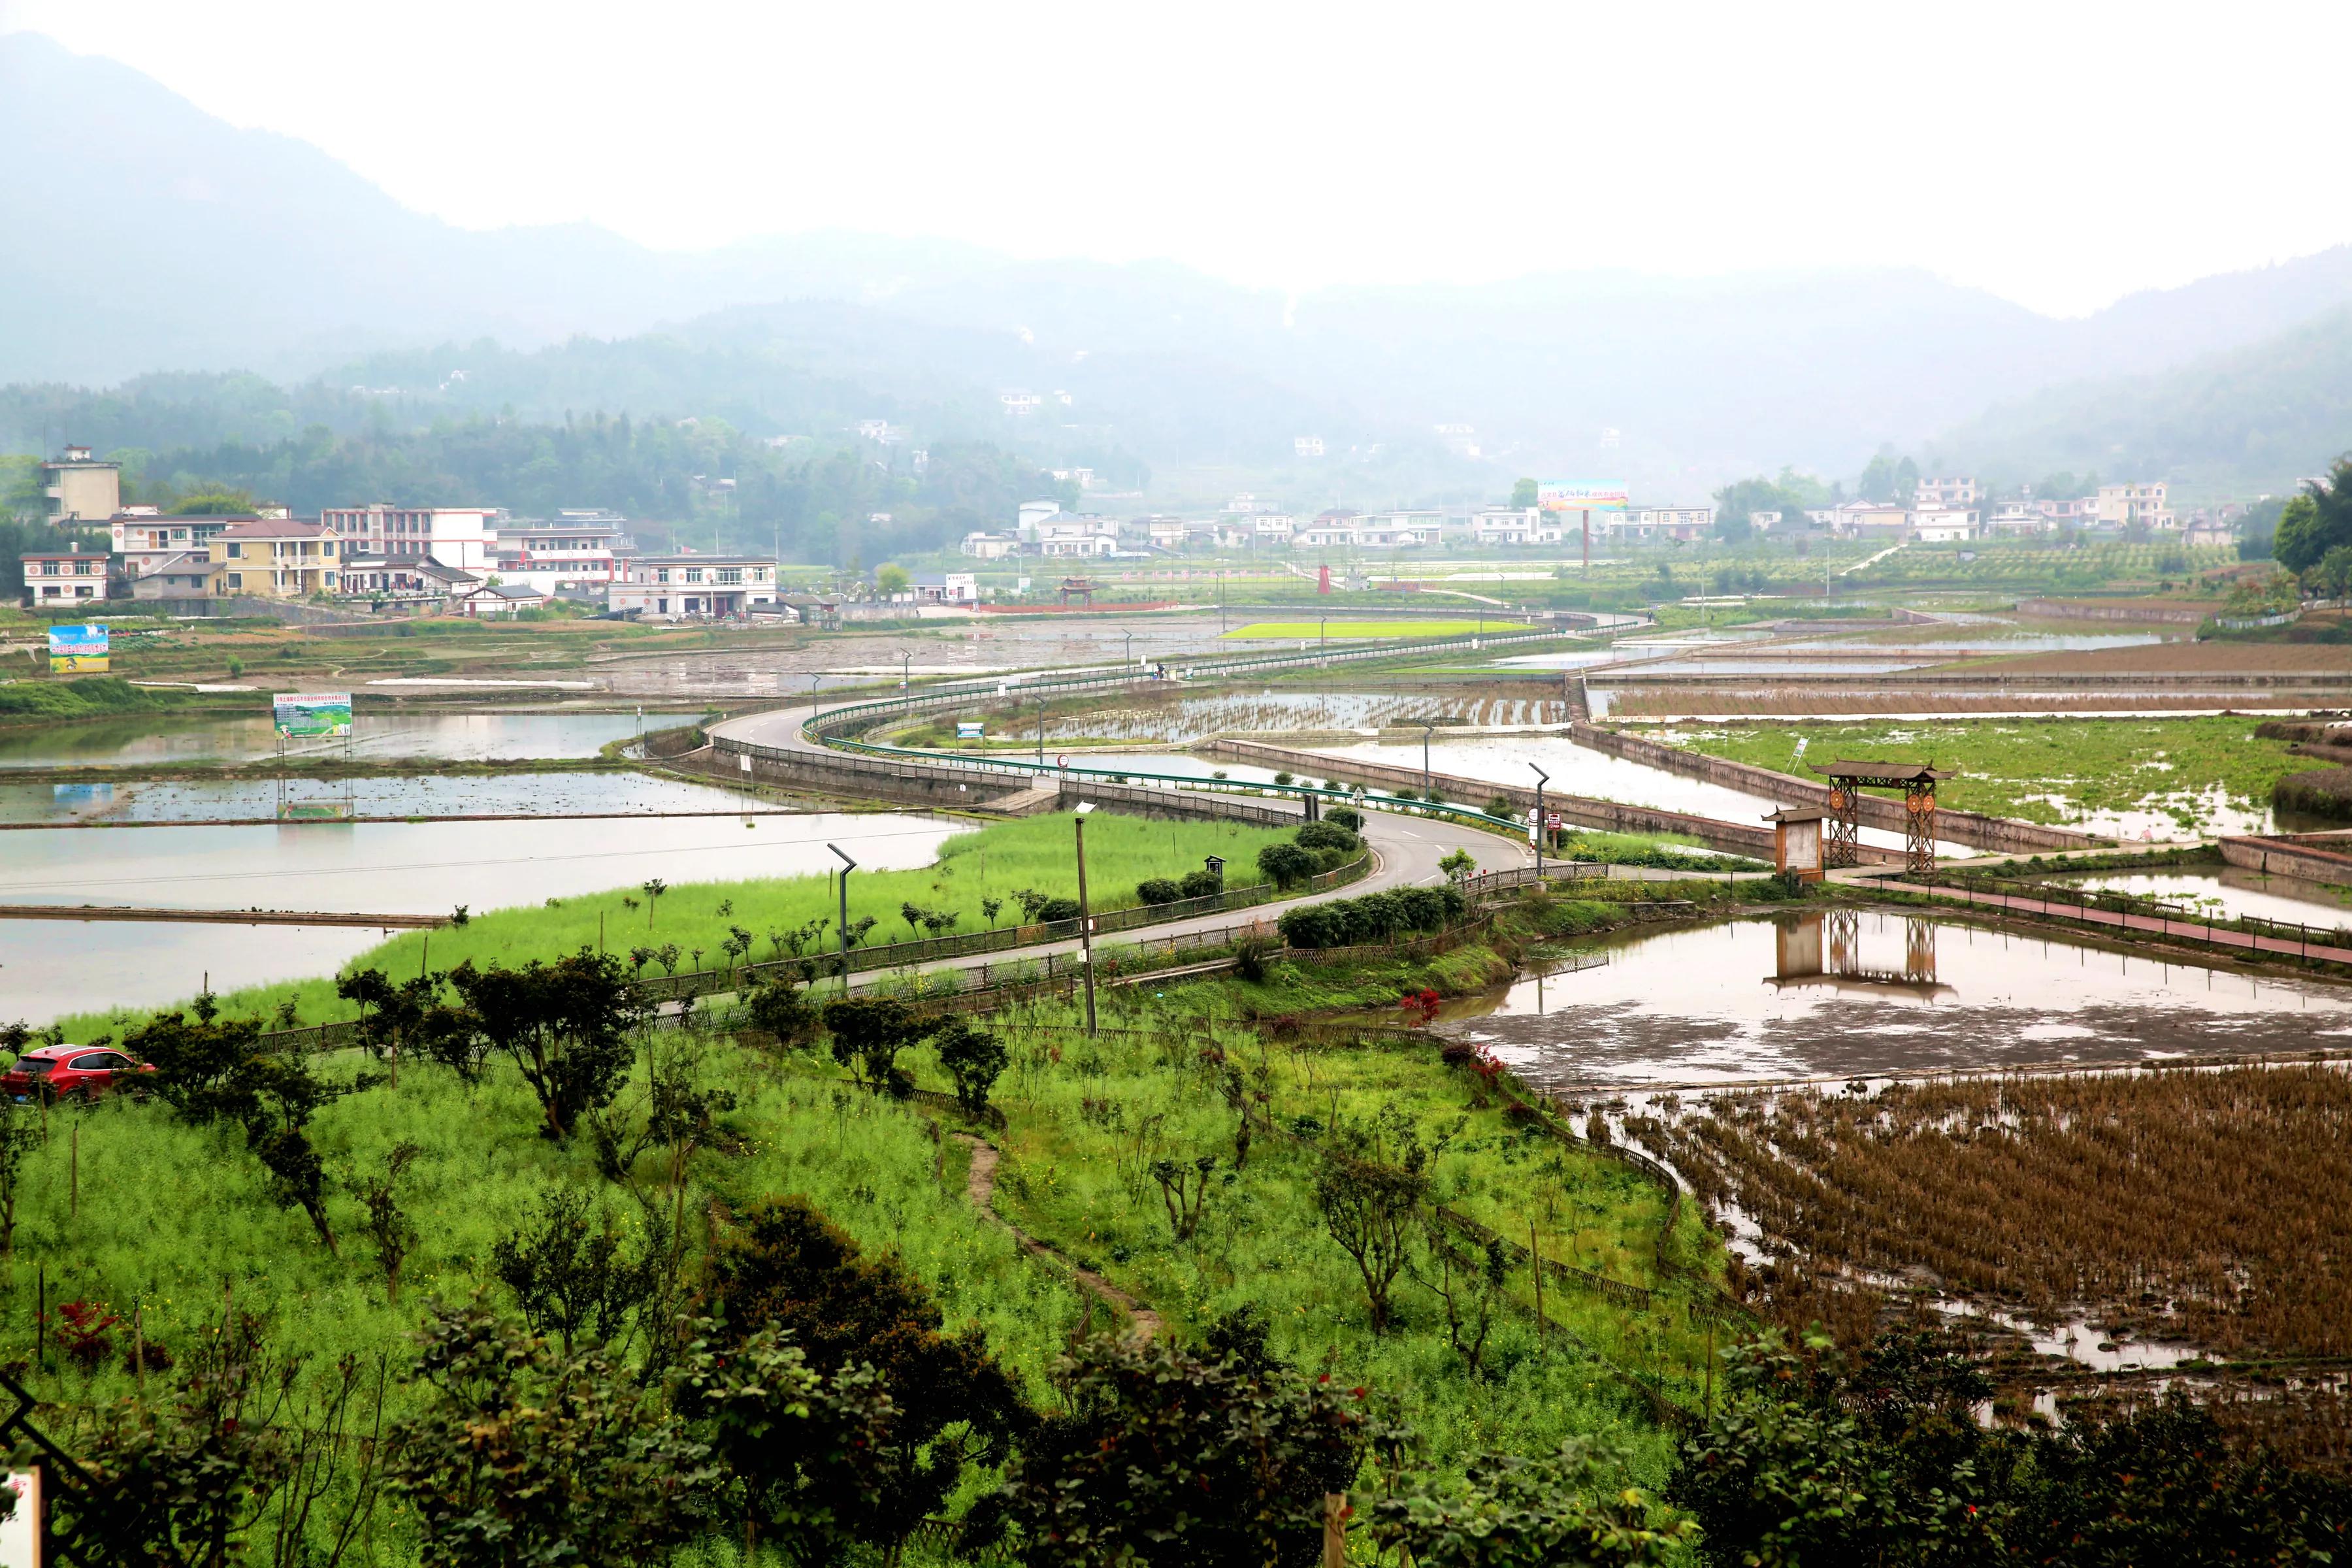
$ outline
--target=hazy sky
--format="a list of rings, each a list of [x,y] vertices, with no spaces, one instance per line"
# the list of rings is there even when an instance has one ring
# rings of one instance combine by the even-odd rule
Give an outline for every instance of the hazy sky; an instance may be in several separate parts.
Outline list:
[[[587,217],[659,247],[698,247],[756,233],[831,227],[945,236],[1025,256],[1168,257],[1254,285],[1485,279],[1601,265],[1689,273],[1823,264],[1910,263],[2060,314],[2089,310],[2124,292],[2304,254],[2352,237],[2339,191],[2345,139],[2332,68],[2352,37],[2346,4],[1708,5],[1224,5],[670,0],[665,4],[484,0],[0,0],[0,28],[28,27],[142,68],[222,118],[310,140],[415,207],[473,227]]]

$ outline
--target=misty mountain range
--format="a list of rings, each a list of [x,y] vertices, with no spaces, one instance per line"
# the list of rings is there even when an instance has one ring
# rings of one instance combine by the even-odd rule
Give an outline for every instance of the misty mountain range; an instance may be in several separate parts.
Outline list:
[[[0,253],[0,382],[63,384],[16,391],[0,439],[125,445],[283,434],[267,424],[506,411],[559,421],[569,411],[724,417],[755,435],[837,434],[859,419],[886,418],[917,438],[992,438],[1045,461],[1150,465],[1170,501],[1240,479],[1286,492],[1297,503],[1486,494],[1518,473],[1629,479],[1657,499],[1694,500],[1727,479],[1785,465],[1849,476],[1883,443],[2002,479],[2057,468],[2168,478],[2198,490],[2276,489],[2352,442],[2352,247],[2127,299],[2075,321],[2052,320],[1989,294],[1899,269],[1747,274],[1709,279],[1544,271],[1502,285],[1328,289],[1296,297],[1243,288],[1174,265],[1014,261],[968,246],[837,233],[775,237],[688,256],[657,252],[588,225],[462,230],[402,206],[327,154],[205,113],[136,70],[25,34],[0,37],[0,195],[19,216],[17,242]],[[192,413],[220,384],[165,377],[115,401],[110,416],[70,391],[157,372],[249,370],[283,385],[240,413]],[[1496,230],[1412,237],[1425,247],[1498,243]],[[1436,426],[1472,426],[1477,457],[1447,450]],[[1007,416],[999,391],[1024,387],[1045,405]],[[1293,437],[1322,436],[1332,458],[1296,457]],[[1352,470],[1348,451],[1383,447],[1384,461]]]

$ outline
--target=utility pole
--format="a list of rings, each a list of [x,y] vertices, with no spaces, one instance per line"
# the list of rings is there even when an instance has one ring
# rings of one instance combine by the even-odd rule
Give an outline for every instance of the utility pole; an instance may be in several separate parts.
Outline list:
[[[1423,729],[1423,792],[1425,798],[1432,790],[1432,774],[1430,754],[1430,743],[1433,724],[1432,721],[1421,719],[1412,721]]]
[[[843,869],[839,875],[839,895],[837,930],[840,962],[842,993],[845,997],[849,989],[849,945],[846,893],[846,877],[858,864],[835,844],[828,843],[826,847],[843,862]]]
[[[1097,1033],[1094,973],[1091,951],[1091,919],[1087,893],[1083,833],[1084,816],[1093,809],[1093,803],[1080,803],[1074,816],[1083,973],[1087,1029],[1090,1036]]]
[[[1544,792],[1549,775],[1531,762],[1529,766],[1538,778],[1536,794],[1534,833],[1537,873],[1538,887],[1542,880],[1544,839],[1548,829],[1548,821],[1544,809]]]

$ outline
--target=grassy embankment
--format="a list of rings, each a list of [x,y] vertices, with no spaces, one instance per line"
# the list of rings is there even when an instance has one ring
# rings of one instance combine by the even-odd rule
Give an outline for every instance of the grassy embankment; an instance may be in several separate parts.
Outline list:
[[[1222,633],[1224,640],[1258,640],[1381,639],[1468,637],[1478,635],[1482,627],[1476,618],[1433,620],[1297,621],[1256,622]],[[1484,623],[1485,633],[1496,634],[1529,629],[1523,624],[1505,619],[1499,613]]]
[[[1685,1312],[1687,1286],[1658,1278],[1653,1242],[1664,1211],[1659,1189],[1509,1113],[1505,1098],[1423,1044],[1269,1042],[1245,1018],[1285,1003],[1279,984],[1217,986],[1106,992],[1104,1036],[1089,1040],[1067,1003],[1049,1002],[997,1016],[1013,1058],[999,1086],[999,1211],[1194,1335],[1218,1312],[1255,1301],[1271,1320],[1274,1347],[1296,1363],[1391,1394],[1448,1466],[1484,1447],[1537,1453],[1576,1433],[1616,1433],[1633,1441],[1643,1482],[1662,1479],[1668,1447],[1609,1363],[1658,1373],[1674,1394],[1696,1399],[1707,1341]],[[226,1301],[263,1316],[281,1351],[390,1358],[394,1412],[412,1397],[400,1368],[424,1307],[485,1289],[490,1251],[551,1190],[586,1193],[633,1251],[655,1215],[684,1215],[686,1271],[729,1214],[766,1194],[803,1193],[873,1251],[896,1251],[933,1292],[950,1327],[975,1321],[1034,1402],[1051,1404],[1045,1372],[1085,1310],[1062,1270],[1022,1253],[969,1205],[961,1150],[935,1137],[935,1110],[857,1091],[817,1052],[767,1057],[730,1041],[658,1031],[644,1044],[647,1058],[689,1052],[699,1081],[739,1097],[674,1188],[668,1153],[648,1153],[621,1184],[599,1176],[588,1135],[552,1144],[512,1068],[497,1063],[478,1089],[420,1064],[328,1102],[310,1125],[331,1175],[326,1208],[341,1248],[330,1253],[299,1210],[280,1209],[236,1131],[182,1126],[161,1102],[56,1110],[24,1169],[14,1253],[0,1268],[5,1354],[29,1359],[35,1280],[45,1279],[51,1309],[75,1300],[140,1311],[147,1339],[184,1351]],[[1327,1234],[1312,1195],[1314,1173],[1336,1123],[1343,1146],[1395,1162],[1407,1134],[1429,1149],[1430,1195],[1553,1258],[1666,1293],[1644,1307],[1620,1306],[1589,1288],[1547,1280],[1544,1306],[1584,1343],[1537,1334],[1528,1271],[1510,1269],[1478,1376],[1449,1343],[1437,1260],[1417,1239],[1388,1334],[1374,1335],[1356,1267]],[[399,1189],[420,1234],[395,1303],[363,1234],[358,1188],[403,1141],[422,1150]],[[1199,1229],[1177,1238],[1150,1165],[1213,1159]],[[128,1369],[58,1370],[35,1375],[44,1397],[85,1408],[126,1391]],[[1227,1060],[1264,1099],[1247,1162],[1234,1161],[1236,1121],[1222,1085]],[[1686,1213],[1670,1251],[1708,1270],[1720,1254]],[[926,1089],[949,1087],[938,1063],[922,1048],[901,1058]],[[623,1130],[644,1119],[644,1061],[615,1117]],[[360,1062],[346,1055],[321,1067],[348,1086]]]
[[[770,935],[836,916],[837,897],[829,877],[816,876],[681,884],[649,900],[641,889],[618,889],[473,916],[466,925],[403,933],[357,956],[346,969],[380,968],[397,978],[471,960],[479,967],[551,959],[600,943],[615,955],[676,943],[675,966],[691,969],[698,947],[704,967],[725,963],[721,946],[734,926],[752,932],[751,962],[780,956]],[[998,824],[948,840],[933,866],[894,871],[856,871],[849,879],[850,919],[876,918],[867,943],[908,940],[902,904],[960,914],[956,931],[985,931],[981,899],[1003,899],[997,924],[1017,924],[1022,911],[1012,896],[1025,888],[1055,897],[1076,897],[1076,884],[1071,819],[1066,813]],[[1280,830],[1214,822],[1163,822],[1099,812],[1090,818],[1087,837],[1089,902],[1097,912],[1134,905],[1136,883],[1153,878],[1181,878],[1212,854],[1225,858],[1228,887],[1257,885],[1256,851],[1286,836]],[[336,996],[331,976],[242,989],[220,999],[229,1014],[269,1013],[291,1000],[300,1024],[335,1021],[352,1016],[351,1006]],[[60,1020],[73,1040],[122,1029],[119,1015],[101,1011]],[[830,949],[835,939],[829,923],[814,949]]]
[[[1795,723],[1738,728],[1695,728],[1683,732],[1680,742],[1706,753],[1790,772],[1798,739],[1808,739],[1806,763],[1816,765],[1838,756],[1931,761],[1958,774],[1937,786],[1940,805],[2055,825],[2078,822],[2088,815],[2128,811],[2162,812],[2187,830],[2200,828],[2216,806],[2254,812],[2267,807],[2277,779],[2313,765],[2288,753],[2288,742],[2257,737],[2258,717],[2214,717],[2162,719],[2074,719]]]

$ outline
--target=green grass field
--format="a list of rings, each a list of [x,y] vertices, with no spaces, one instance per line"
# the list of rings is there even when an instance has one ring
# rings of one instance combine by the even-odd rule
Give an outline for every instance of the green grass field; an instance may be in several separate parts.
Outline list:
[[[2165,812],[2184,827],[2196,828],[2203,817],[2197,802],[2218,793],[2233,810],[2258,811],[2267,806],[2275,780],[2315,764],[2289,755],[2287,742],[2256,738],[2256,717],[2064,719],[1809,723],[1688,731],[1682,743],[1710,754],[1790,772],[1798,738],[1809,738],[1807,761],[1817,763],[1834,755],[1929,761],[1958,773],[1937,787],[1939,805],[2060,826],[2087,814],[2140,809]]]
[[[1226,640],[1292,640],[1414,638],[1476,636],[1481,625],[1475,620],[1381,620],[1346,621],[1335,619],[1327,623],[1309,621],[1256,622],[1222,634]],[[1486,621],[1484,629],[1489,633],[1526,630],[1526,626],[1498,617]]]
[[[1253,988],[1230,979],[1207,987],[1106,991],[1102,1036],[1089,1040],[1068,1002],[1026,1004],[992,1018],[1013,1054],[994,1097],[1008,1119],[995,1197],[1000,1213],[1136,1296],[1189,1340],[1222,1311],[1255,1301],[1271,1320],[1273,1347],[1295,1364],[1379,1388],[1426,1437],[1432,1460],[1449,1468],[1482,1447],[1536,1453],[1580,1433],[1623,1437],[1641,1482],[1663,1479],[1671,1445],[1611,1365],[1656,1373],[1677,1397],[1696,1394],[1706,1352],[1678,1284],[1658,1279],[1652,1243],[1663,1209],[1656,1187],[1507,1115],[1503,1102],[1425,1045],[1268,1045],[1248,1021]],[[895,1252],[934,1295],[950,1328],[976,1323],[1033,1403],[1052,1406],[1048,1371],[1086,1310],[1064,1269],[1024,1252],[969,1204],[963,1150],[938,1134],[941,1111],[856,1090],[822,1052],[762,1055],[729,1037],[661,1030],[645,1037],[634,1082],[612,1114],[623,1131],[646,1115],[646,1075],[656,1057],[737,1096],[719,1135],[676,1172],[657,1150],[614,1181],[599,1176],[592,1137],[551,1143],[514,1068],[497,1062],[478,1089],[422,1063],[358,1087],[356,1053],[321,1059],[321,1076],[352,1089],[322,1106],[310,1128],[329,1173],[326,1210],[341,1247],[329,1251],[299,1209],[281,1208],[236,1130],[185,1126],[159,1100],[54,1109],[21,1172],[14,1252],[0,1274],[0,1357],[32,1360],[35,1291],[139,1316],[147,1342],[184,1353],[226,1307],[262,1316],[277,1351],[323,1367],[341,1353],[389,1360],[388,1414],[396,1417],[417,1395],[401,1371],[421,1314],[480,1292],[508,1307],[488,1256],[549,1192],[583,1193],[633,1249],[654,1215],[685,1216],[687,1273],[724,1217],[771,1194],[803,1194],[873,1253]],[[1537,1337],[1526,1268],[1507,1279],[1482,1377],[1450,1346],[1434,1261],[1418,1241],[1413,1268],[1397,1282],[1392,1330],[1375,1336],[1356,1267],[1327,1233],[1312,1195],[1315,1169],[1335,1114],[1343,1142],[1394,1160],[1406,1129],[1428,1146],[1433,1196],[1557,1258],[1667,1292],[1645,1309],[1619,1305],[1585,1288],[1548,1281],[1546,1309],[1583,1342]],[[362,1185],[403,1142],[422,1150],[398,1188],[419,1233],[395,1303],[362,1229]],[[130,1392],[126,1327],[120,1354],[86,1372],[50,1363],[29,1375],[45,1400],[85,1410]],[[1176,1239],[1149,1162],[1214,1160],[1201,1227]],[[1237,1165],[1219,1060],[1237,1063],[1265,1099],[1248,1160]],[[1672,1250],[1703,1265],[1717,1252],[1685,1211]],[[950,1085],[925,1047],[900,1058],[925,1089]]]
[[[751,961],[782,956],[771,936],[837,913],[831,879],[819,877],[680,884],[649,902],[641,889],[625,889],[481,915],[460,927],[403,933],[356,957],[346,969],[380,968],[397,977],[471,960],[479,967],[555,958],[588,946],[625,956],[634,948],[677,944],[679,968],[694,968],[693,950],[700,948],[703,966],[721,964],[730,926],[752,932]],[[867,944],[908,940],[902,904],[960,913],[954,931],[985,931],[981,899],[1004,899],[997,924],[1018,924],[1021,910],[1011,895],[1027,888],[1059,898],[1076,895],[1072,816],[1059,813],[998,824],[948,840],[933,866],[899,871],[854,872],[849,879],[849,918],[875,917]],[[1286,837],[1281,830],[1223,823],[1156,821],[1103,812],[1087,818],[1088,902],[1097,911],[1132,906],[1138,881],[1198,870],[1208,855],[1224,858],[1229,888],[1257,885],[1257,850]],[[332,976],[242,989],[220,999],[230,1015],[268,1014],[291,998],[301,1024],[338,1021],[352,1015],[351,1005],[335,996]],[[72,1040],[121,1030],[123,1015],[101,1011],[59,1020]]]

